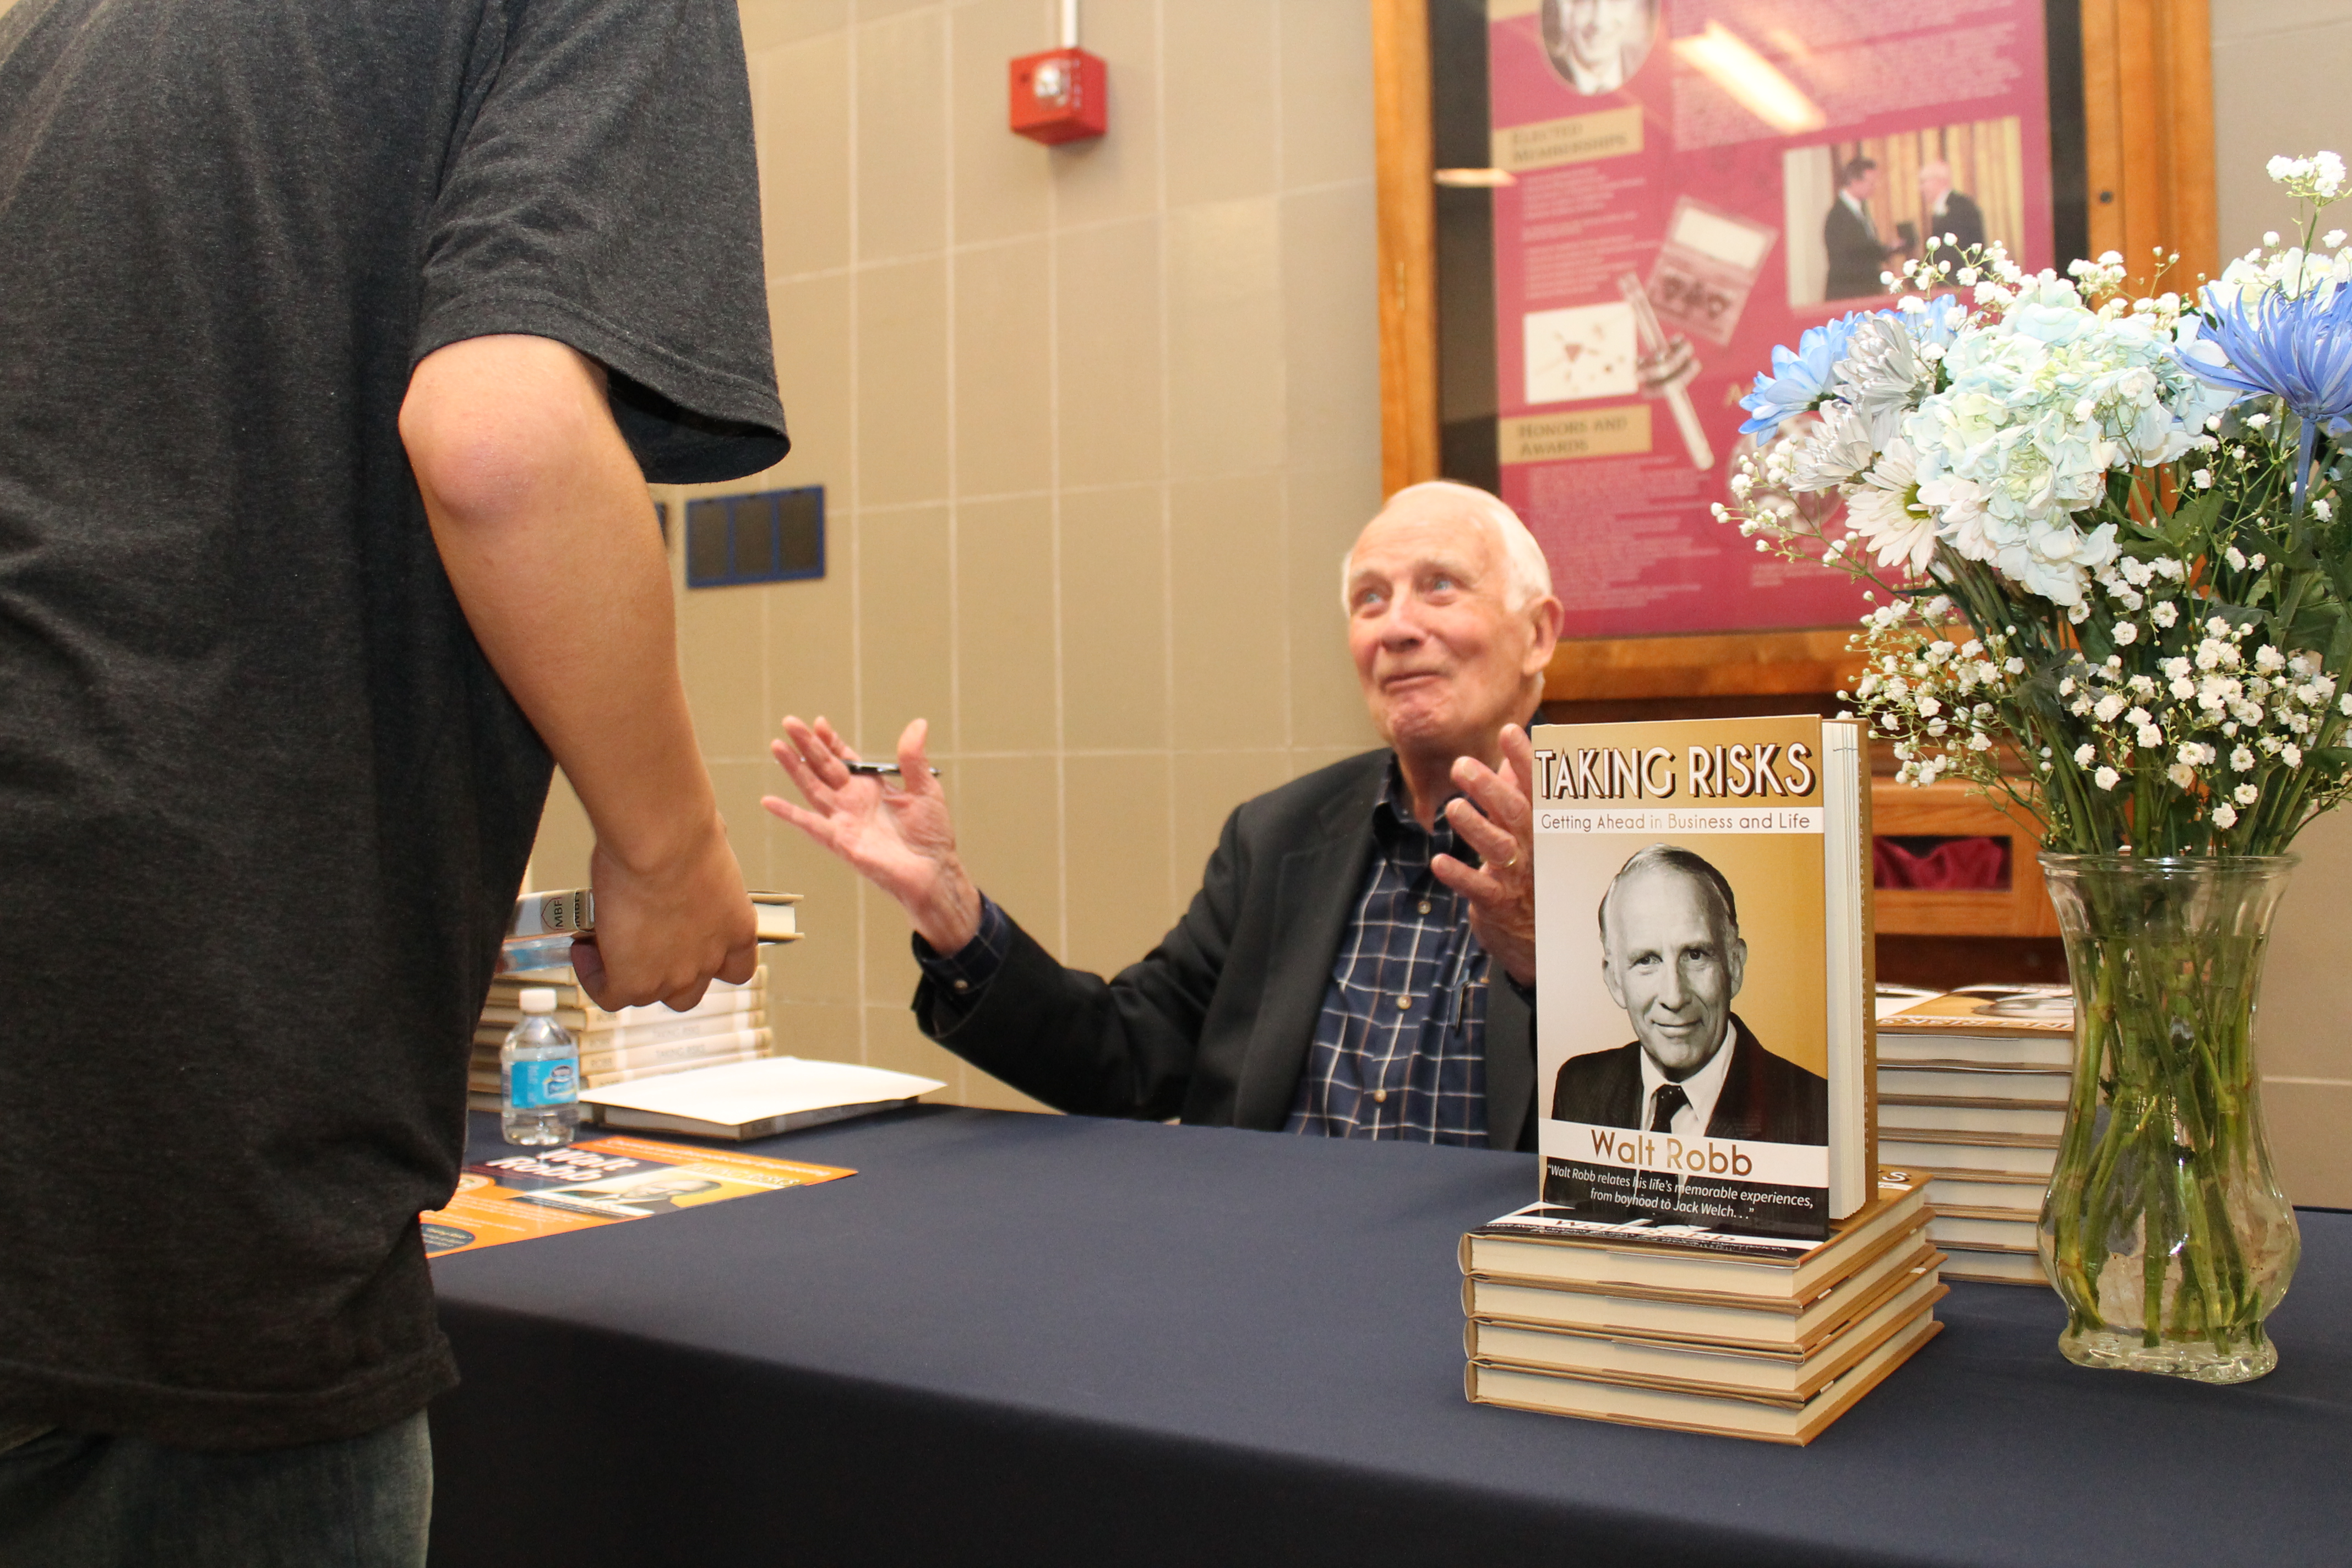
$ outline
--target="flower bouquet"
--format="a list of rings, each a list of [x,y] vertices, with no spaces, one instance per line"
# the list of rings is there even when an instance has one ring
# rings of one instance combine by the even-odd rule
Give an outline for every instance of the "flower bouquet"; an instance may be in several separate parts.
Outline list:
[[[1905,782],[1970,779],[2038,821],[2076,991],[2078,1055],[2066,1125],[2041,1225],[2042,1258],[2070,1312],[2061,1348],[2073,1360],[2234,1383],[2276,1363],[2262,1323],[2291,1276],[2298,1242],[2263,1137],[2251,1033],[2262,955],[2297,831],[2351,793],[2352,521],[2340,516],[2341,441],[2352,434],[2352,253],[2341,230],[2317,237],[2321,212],[2346,193],[2344,163],[2326,153],[2270,164],[2303,209],[2296,244],[2274,236],[2195,293],[2126,297],[2120,257],[2027,275],[1994,247],[1941,266],[1914,262],[1894,309],[1850,315],[1805,332],[1743,400],[1759,448],[1742,462],[1717,514],[1783,557],[1815,559],[1872,585],[1857,647],[1867,662],[1849,700],[1891,743]]]

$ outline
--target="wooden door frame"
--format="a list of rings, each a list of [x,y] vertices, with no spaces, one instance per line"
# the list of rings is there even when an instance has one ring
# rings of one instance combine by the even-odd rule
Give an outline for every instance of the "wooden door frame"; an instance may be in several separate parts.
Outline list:
[[[2071,0],[2081,5],[2090,249],[2120,251],[2140,279],[2158,242],[2181,256],[2165,281],[2183,289],[2219,268],[2209,0]],[[1440,460],[1428,0],[1371,0],[1376,124],[1383,492],[1439,476]],[[1851,678],[1843,627],[1822,629],[1596,639],[1563,643],[1547,675],[1546,700],[1811,693],[1833,690]]]

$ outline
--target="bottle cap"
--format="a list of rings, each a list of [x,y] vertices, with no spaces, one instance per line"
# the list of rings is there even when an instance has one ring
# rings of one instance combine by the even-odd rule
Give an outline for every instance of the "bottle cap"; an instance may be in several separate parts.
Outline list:
[[[556,1008],[557,993],[552,987],[526,987],[520,992],[520,1009],[525,1015],[551,1015]]]

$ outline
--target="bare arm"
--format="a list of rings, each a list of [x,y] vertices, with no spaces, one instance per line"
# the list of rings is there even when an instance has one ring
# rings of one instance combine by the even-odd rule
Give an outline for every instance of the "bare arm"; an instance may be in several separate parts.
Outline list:
[[[612,420],[602,368],[562,343],[530,336],[493,336],[450,343],[418,363],[400,414],[400,427],[444,566],[483,651],[569,777],[596,831],[590,871],[598,904],[597,945],[574,949],[583,984],[607,1007],[663,1000],[680,1009],[698,1001],[711,977],[747,980],[755,967],[754,921],[697,745],[676,661],[668,572],[638,468]]]

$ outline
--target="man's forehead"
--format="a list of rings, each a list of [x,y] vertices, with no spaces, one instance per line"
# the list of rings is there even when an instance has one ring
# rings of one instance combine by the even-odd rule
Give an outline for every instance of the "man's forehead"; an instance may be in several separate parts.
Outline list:
[[[1612,931],[1622,926],[1632,929],[1643,923],[1643,917],[1670,913],[1679,917],[1696,910],[1711,928],[1729,925],[1721,900],[1713,887],[1696,874],[1674,866],[1652,865],[1638,869],[1617,884],[1606,903],[1606,925]]]
[[[1452,567],[1458,572],[1475,574],[1489,566],[1493,553],[1493,530],[1484,520],[1456,512],[1392,510],[1375,518],[1362,531],[1349,554],[1350,574],[1412,572],[1430,566]]]

